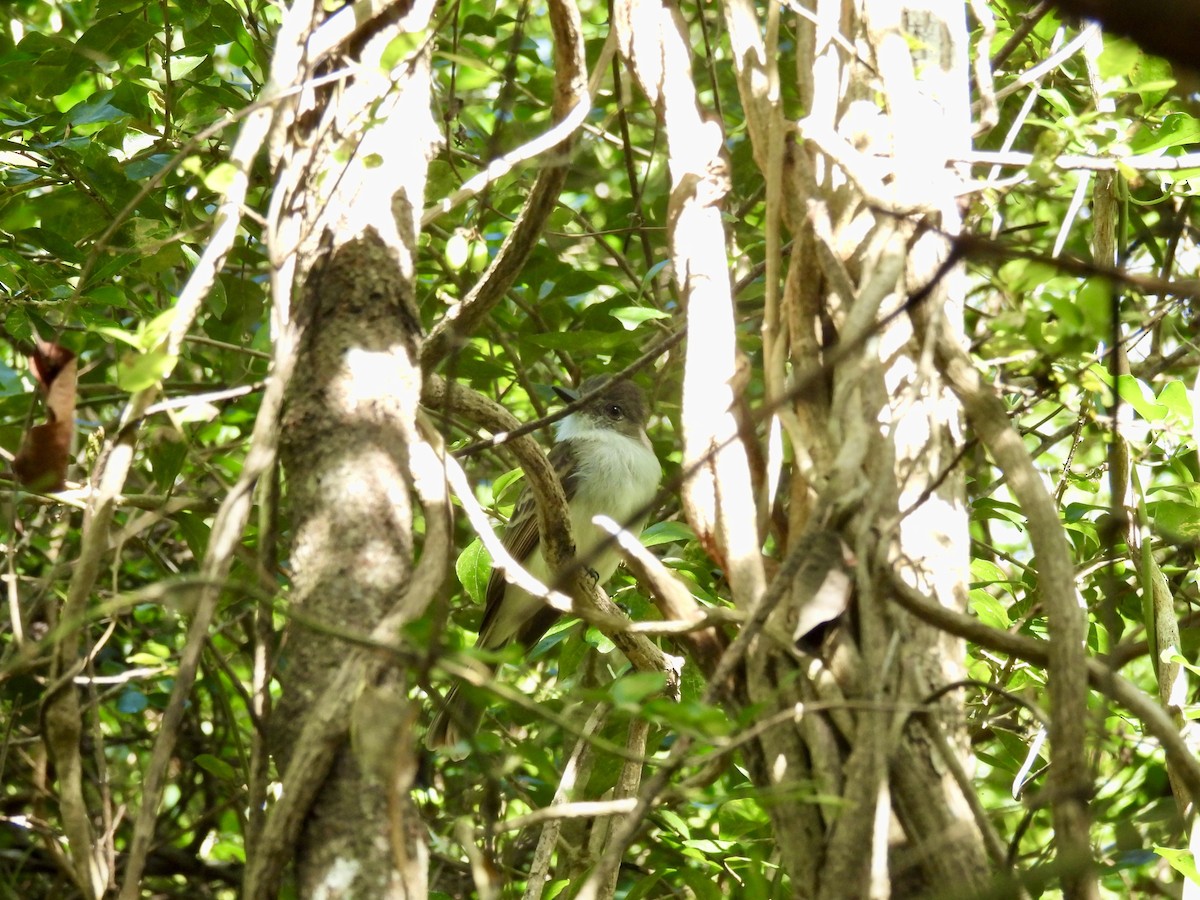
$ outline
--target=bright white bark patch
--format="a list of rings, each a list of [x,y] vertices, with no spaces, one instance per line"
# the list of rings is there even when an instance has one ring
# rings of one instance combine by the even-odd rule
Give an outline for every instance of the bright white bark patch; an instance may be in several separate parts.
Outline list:
[[[788,765],[788,761],[785,755],[781,753],[776,755],[772,768],[772,778],[777,783],[783,782],[787,774]]]
[[[406,350],[398,345],[381,352],[352,347],[345,353],[345,378],[338,381],[346,412],[353,411],[366,404],[381,400],[389,400],[398,395],[411,395],[415,370]]]
[[[317,885],[313,893],[313,900],[338,900],[346,895],[361,871],[361,866],[357,861],[350,859],[338,858],[331,865],[322,881]]]

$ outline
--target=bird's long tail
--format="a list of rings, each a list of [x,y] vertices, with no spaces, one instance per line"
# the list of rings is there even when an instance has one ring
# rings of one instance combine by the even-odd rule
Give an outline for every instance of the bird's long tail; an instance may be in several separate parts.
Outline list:
[[[454,684],[447,693],[445,701],[433,721],[425,736],[425,745],[427,749],[434,750],[453,746],[466,735],[473,733],[477,728],[482,717],[482,710],[460,692],[458,684]]]

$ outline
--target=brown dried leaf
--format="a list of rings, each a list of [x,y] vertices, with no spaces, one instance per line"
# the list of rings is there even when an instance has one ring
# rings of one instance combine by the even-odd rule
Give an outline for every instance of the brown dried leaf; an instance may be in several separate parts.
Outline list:
[[[34,490],[45,491],[60,490],[65,484],[74,428],[77,381],[77,362],[73,352],[63,346],[39,338],[30,357],[31,368],[43,395],[47,409],[46,422],[32,427],[24,436],[21,447],[13,463],[13,470],[19,482]]]
[[[66,471],[69,463],[72,427],[66,422],[50,422],[32,427],[24,436],[21,447],[13,463],[13,469],[20,483],[35,491],[54,491],[62,489],[65,485]]]
[[[851,573],[853,556],[837,535],[831,532],[820,532],[812,538],[808,556],[799,571],[793,585],[793,601],[798,615],[793,635],[794,640],[799,641],[816,629],[841,617],[848,610],[853,594],[854,583]]]
[[[29,361],[40,387],[45,392],[66,365],[75,361],[75,354],[68,349],[52,342],[46,341],[38,337]]]

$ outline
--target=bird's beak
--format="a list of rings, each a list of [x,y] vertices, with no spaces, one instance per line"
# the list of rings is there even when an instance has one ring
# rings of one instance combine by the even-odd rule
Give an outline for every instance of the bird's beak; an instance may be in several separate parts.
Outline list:
[[[552,388],[554,391],[567,405],[578,401],[579,395],[575,390],[555,385]]]

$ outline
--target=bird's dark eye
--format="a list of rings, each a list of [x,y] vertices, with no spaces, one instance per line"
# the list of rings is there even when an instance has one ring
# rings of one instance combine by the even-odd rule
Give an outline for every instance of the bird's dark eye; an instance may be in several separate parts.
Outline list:
[[[622,407],[617,404],[608,404],[605,409],[606,414],[613,420],[618,420],[622,419],[624,415]]]

